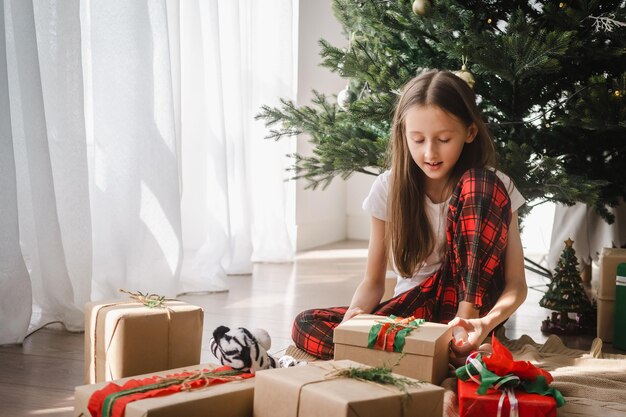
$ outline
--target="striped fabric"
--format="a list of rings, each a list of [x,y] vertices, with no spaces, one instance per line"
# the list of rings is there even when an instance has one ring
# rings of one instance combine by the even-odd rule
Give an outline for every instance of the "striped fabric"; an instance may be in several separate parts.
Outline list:
[[[454,191],[449,204],[446,230],[448,250],[441,268],[420,285],[385,302],[376,307],[372,314],[406,317],[412,316],[434,322],[446,323],[456,316],[459,302],[464,301],[471,303],[480,309],[480,316],[487,314],[501,294],[504,286],[504,258],[511,214],[510,200],[506,189],[494,172],[486,169],[472,169],[463,174]],[[297,316],[292,329],[292,337],[297,347],[318,358],[329,359],[333,356],[333,330],[341,321],[348,307],[334,307],[334,308],[306,310]]]

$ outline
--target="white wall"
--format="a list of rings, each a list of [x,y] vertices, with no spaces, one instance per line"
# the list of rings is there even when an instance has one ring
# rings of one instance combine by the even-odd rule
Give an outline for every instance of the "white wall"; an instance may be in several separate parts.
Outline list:
[[[370,223],[370,215],[361,209],[362,203],[368,194],[376,176],[359,173],[352,176],[346,183],[346,204],[347,226],[347,239],[369,239]],[[371,171],[376,171],[372,167]]]
[[[335,46],[347,45],[348,41],[342,33],[342,27],[332,13],[331,0],[299,0],[298,78],[297,101],[298,106],[310,104],[313,89],[328,95],[336,94],[344,88],[345,80],[325,68],[320,67],[321,62],[319,41],[322,37]],[[296,186],[296,198],[297,250],[299,251],[329,243],[346,239],[347,235],[346,204],[346,183],[337,177],[325,190],[318,189],[314,191],[305,189],[306,182],[299,180]],[[298,139],[297,152],[304,155],[310,154],[312,147],[302,134]]]

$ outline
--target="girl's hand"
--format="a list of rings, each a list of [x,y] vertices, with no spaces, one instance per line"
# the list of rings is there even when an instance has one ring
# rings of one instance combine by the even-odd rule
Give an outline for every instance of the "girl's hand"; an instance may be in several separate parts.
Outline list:
[[[449,326],[458,327],[459,329],[453,330],[453,335],[457,333],[457,339],[453,339],[450,345],[450,362],[455,366],[459,366],[464,365],[467,355],[478,348],[488,335],[489,331],[481,319],[466,319],[457,317],[449,322]],[[465,339],[458,336],[464,332],[468,335]]]
[[[366,313],[364,311],[364,310],[359,307],[350,307],[346,312],[343,318],[342,322],[344,322],[348,320],[357,315]]]

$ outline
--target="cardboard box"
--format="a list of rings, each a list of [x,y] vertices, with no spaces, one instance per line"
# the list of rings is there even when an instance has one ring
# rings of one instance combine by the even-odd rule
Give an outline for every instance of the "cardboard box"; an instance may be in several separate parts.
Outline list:
[[[489,389],[485,395],[479,395],[475,393],[478,388],[477,384],[471,381],[465,382],[458,379],[459,417],[475,417],[494,416],[498,415],[498,408],[500,399],[502,392],[494,389]],[[518,402],[518,415],[525,417],[556,417],[556,402],[553,397],[527,393],[521,390],[515,390],[515,396]],[[507,397],[502,404],[502,417],[509,417],[510,403]]]
[[[597,300],[597,336],[605,342],[612,342],[614,336],[615,310],[615,300],[606,300],[599,298]]]
[[[626,350],[626,263],[618,264],[616,284],[616,297],[615,304],[614,325],[613,346],[619,349]]]
[[[451,339],[451,328],[443,324],[426,322],[421,324],[407,336],[402,353],[385,351],[368,348],[368,336],[371,328],[385,316],[371,315],[359,315],[335,327],[334,334],[334,360],[347,359],[373,366],[392,365],[400,361],[392,370],[396,373],[438,385],[447,377],[449,357],[448,352],[448,346]]]
[[[85,307],[85,383],[108,381],[130,376],[199,364],[200,360],[204,312],[201,308],[179,301],[167,301],[164,307],[149,308],[138,302],[132,301],[114,300],[116,301],[87,303]]]
[[[614,248],[603,248],[599,259],[600,271],[599,283],[597,295],[597,337],[601,338],[604,342],[612,342],[614,337],[616,288],[616,284],[617,268],[620,263],[626,263],[626,249]]]
[[[598,292],[598,298],[605,300],[615,300],[616,288],[616,277],[618,264],[622,263],[626,263],[626,249],[612,248],[603,248],[600,255],[599,262],[599,275],[600,273]]]
[[[252,415],[252,409],[254,393],[254,378],[213,385],[203,389],[181,392],[166,396],[139,400],[128,404],[125,411],[125,417],[202,417],[211,416],[232,417],[248,417]],[[91,395],[96,391],[102,389],[109,381],[96,384],[75,387],[74,404],[74,417],[91,417],[87,407]],[[213,369],[217,365],[207,364],[170,370],[112,381],[120,385],[131,379],[139,379],[157,375],[163,376],[200,369]]]
[[[327,362],[315,362],[308,365],[261,371],[256,374],[254,401],[254,417],[382,417],[398,417],[402,416],[421,417],[442,416],[444,389],[427,383],[422,383],[407,389],[408,397],[400,390],[390,385],[384,385],[343,377],[333,378],[330,374],[337,369],[365,366],[351,361],[331,361]]]

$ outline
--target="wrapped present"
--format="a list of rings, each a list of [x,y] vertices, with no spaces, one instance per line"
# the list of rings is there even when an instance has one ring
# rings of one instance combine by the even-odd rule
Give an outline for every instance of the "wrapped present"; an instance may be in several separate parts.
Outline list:
[[[107,382],[75,387],[74,404],[74,417],[203,417],[209,415],[217,415],[225,417],[251,417],[254,392],[254,375],[238,372],[226,367],[218,367],[209,363],[191,367],[181,368]]]
[[[363,417],[442,416],[444,388],[389,373],[389,367],[384,377],[376,372],[378,381],[391,382],[389,378],[393,378],[397,385],[382,384],[368,380],[351,378],[343,374],[356,376],[368,367],[352,361],[315,362],[308,365],[261,371],[256,374],[254,401],[254,417],[302,417],[325,416],[341,417],[356,416]],[[397,387],[399,381],[403,381],[407,384],[402,388]]]
[[[462,417],[491,415],[498,416],[556,416],[556,408],[565,404],[565,400],[559,391],[549,386],[553,379],[550,373],[535,366],[527,361],[514,361],[511,353],[493,336],[492,341],[492,353],[487,356],[475,351],[468,357],[466,365],[457,369],[456,373],[459,379],[458,384],[459,413]]]
[[[197,365],[200,361],[203,321],[204,314],[202,308],[174,300],[165,300],[161,298],[161,302],[151,306],[135,300],[121,300],[87,303],[85,307],[85,383],[93,383],[186,366]]]
[[[617,268],[620,263],[626,263],[626,249],[614,248],[603,248],[600,255],[599,262],[599,274],[600,274],[598,290],[597,294],[599,299],[608,300],[615,300],[616,286],[616,276]]]
[[[395,373],[439,385],[446,377],[448,372],[448,345],[451,339],[451,328],[443,324],[425,322],[419,319],[406,320],[402,323],[403,319],[374,315],[358,315],[336,327],[334,331],[334,360],[347,359],[373,366],[394,365],[393,369]]]
[[[477,385],[472,381],[466,382],[458,380],[459,417],[477,417],[492,416],[513,417],[515,411],[511,414],[511,404],[516,404],[517,415],[527,417],[556,417],[556,406],[554,398],[534,394],[530,394],[520,390],[514,392],[515,398],[512,399],[507,391],[502,391],[494,389],[488,389],[486,393],[482,395],[476,393]]]

